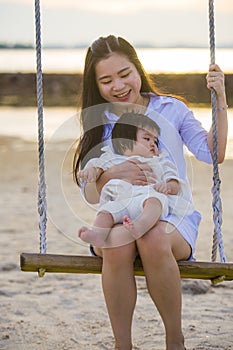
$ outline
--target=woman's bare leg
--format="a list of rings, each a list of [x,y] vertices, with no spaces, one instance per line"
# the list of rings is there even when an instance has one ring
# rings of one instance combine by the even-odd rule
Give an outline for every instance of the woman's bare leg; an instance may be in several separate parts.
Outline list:
[[[136,247],[135,242],[116,248],[106,248],[102,250],[103,259],[102,280],[103,290],[113,332],[115,339],[115,349],[126,350],[132,350],[132,340],[131,331],[133,314],[136,302],[136,286],[134,274],[134,262],[136,255]]]
[[[181,297],[180,274],[176,260],[187,259],[191,252],[190,247],[177,230],[173,228],[173,232],[166,234],[167,223],[163,222],[160,222],[146,234],[137,241],[137,245],[142,261],[147,283],[149,293],[157,308],[163,320],[166,333],[166,350],[184,350],[184,340],[181,325]],[[173,225],[169,225],[171,229]]]

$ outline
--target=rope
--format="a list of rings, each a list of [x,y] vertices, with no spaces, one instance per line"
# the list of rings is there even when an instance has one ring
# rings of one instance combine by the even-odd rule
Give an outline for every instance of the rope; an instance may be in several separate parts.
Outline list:
[[[46,199],[45,169],[44,142],[44,137],[43,133],[44,129],[43,124],[43,89],[41,57],[41,37],[40,4],[40,0],[35,0],[35,12],[36,34],[36,47],[37,69],[36,77],[37,83],[37,96],[38,118],[38,142],[39,164],[39,173],[38,196],[38,208],[39,218],[40,240],[40,253],[46,253],[46,224],[47,220],[46,211],[47,206]]]
[[[226,262],[224,251],[221,228],[222,222],[222,205],[220,195],[220,187],[221,181],[219,177],[218,162],[218,131],[217,110],[216,93],[214,89],[211,89],[212,116],[213,143],[213,178],[212,197],[213,195],[212,203],[213,211],[214,231],[213,238],[212,255],[211,260],[216,262],[217,250],[217,246],[219,249],[219,251],[221,262]],[[211,64],[215,64],[215,36],[214,13],[214,0],[209,0],[209,24],[210,46],[210,56]]]

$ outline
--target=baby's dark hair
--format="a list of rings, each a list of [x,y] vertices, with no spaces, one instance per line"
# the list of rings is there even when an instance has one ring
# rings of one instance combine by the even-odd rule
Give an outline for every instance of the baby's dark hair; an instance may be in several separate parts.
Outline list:
[[[139,128],[146,130],[157,131],[158,135],[160,134],[160,127],[152,119],[147,116],[143,114],[133,112],[129,112],[121,115],[121,116],[117,121],[114,126],[112,132],[112,142],[115,153],[123,155],[127,149],[132,151],[134,144],[137,140],[137,132]]]

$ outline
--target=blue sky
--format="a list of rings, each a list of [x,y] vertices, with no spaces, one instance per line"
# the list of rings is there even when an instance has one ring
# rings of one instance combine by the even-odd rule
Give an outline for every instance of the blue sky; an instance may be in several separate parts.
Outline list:
[[[178,45],[201,46],[209,44],[208,33],[208,0],[198,0],[192,1],[182,0],[66,0],[41,0],[42,20],[42,36],[44,45],[65,45],[88,44],[101,35],[107,35],[111,33],[122,36],[129,40],[134,44],[140,43],[161,46]],[[34,44],[34,0],[0,0],[0,42]],[[233,44],[233,0],[215,0],[216,44],[220,46]]]

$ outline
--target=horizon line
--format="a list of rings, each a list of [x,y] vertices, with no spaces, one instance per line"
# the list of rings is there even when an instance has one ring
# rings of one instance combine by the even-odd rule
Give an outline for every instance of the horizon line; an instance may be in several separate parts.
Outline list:
[[[145,49],[158,49],[169,48],[173,49],[178,48],[190,48],[200,49],[209,48],[209,46],[207,45],[199,45],[195,44],[195,45],[181,43],[173,44],[162,45],[158,45],[147,43],[135,43],[134,45],[136,49],[140,48]],[[48,44],[42,45],[43,50],[44,49],[87,49],[89,46],[89,44],[82,43],[78,44],[69,45],[63,44]],[[0,49],[35,49],[35,45],[30,43],[31,44],[21,43],[12,43],[0,42]],[[233,43],[229,44],[222,44],[216,45],[216,48],[233,48]]]

